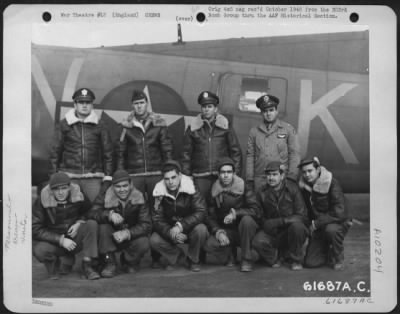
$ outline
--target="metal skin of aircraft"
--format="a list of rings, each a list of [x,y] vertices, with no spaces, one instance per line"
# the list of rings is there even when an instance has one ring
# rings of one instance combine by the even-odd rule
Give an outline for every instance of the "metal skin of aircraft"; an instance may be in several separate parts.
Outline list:
[[[49,148],[55,123],[62,119],[66,111],[73,106],[72,95],[77,88],[84,87],[92,89],[96,96],[94,108],[109,127],[113,140],[118,140],[118,125],[131,109],[130,99],[133,89],[141,89],[148,95],[151,109],[165,118],[172,134],[176,158],[180,154],[184,131],[188,121],[201,111],[196,101],[198,94],[205,89],[214,92],[220,96],[219,111],[228,117],[237,133],[245,160],[247,141],[250,128],[260,123],[263,119],[255,106],[255,100],[265,92],[280,98],[280,118],[294,126],[299,134],[302,156],[315,155],[337,177],[346,193],[369,193],[369,81],[368,66],[369,31],[357,32],[253,38],[240,38],[195,42],[185,42],[94,48],[72,48],[36,45],[32,43],[32,185],[38,185],[47,180]]]

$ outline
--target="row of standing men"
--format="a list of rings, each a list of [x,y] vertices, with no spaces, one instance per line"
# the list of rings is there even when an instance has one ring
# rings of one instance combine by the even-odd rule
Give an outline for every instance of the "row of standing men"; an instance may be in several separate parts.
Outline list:
[[[131,113],[123,123],[116,151],[118,171],[113,174],[113,148],[108,131],[93,111],[94,93],[85,87],[74,92],[74,107],[57,126],[50,156],[51,167],[49,184],[41,191],[41,197],[35,205],[33,220],[33,236],[39,241],[34,250],[35,256],[46,265],[51,274],[70,268],[74,260],[74,252],[87,241],[91,243],[84,252],[83,269],[87,278],[99,277],[92,260],[100,252],[102,264],[100,273],[104,278],[113,276],[116,270],[115,251],[122,250],[121,263],[127,270],[134,271],[148,246],[143,237],[151,232],[151,222],[155,231],[150,238],[154,268],[159,265],[162,255],[170,268],[184,256],[176,244],[189,242],[187,261],[192,271],[199,271],[203,250],[218,255],[228,266],[235,263],[236,246],[241,246],[241,271],[251,271],[253,261],[260,257],[275,268],[284,260],[289,260],[293,269],[301,269],[309,236],[313,239],[307,246],[306,265],[319,266],[329,260],[337,270],[343,268],[343,240],[349,226],[340,185],[316,158],[301,161],[295,128],[277,118],[279,99],[271,95],[264,95],[255,102],[263,117],[263,122],[250,130],[246,159],[246,182],[240,178],[242,154],[234,131],[225,117],[217,112],[219,98],[211,92],[202,92],[197,99],[202,111],[191,123],[185,133],[181,163],[172,161],[172,142],[165,122],[160,116],[148,111],[147,96],[141,91],[133,91]],[[84,194],[93,205],[86,215],[82,215]],[[65,210],[65,202],[80,203],[79,208]],[[304,174],[297,183],[298,166]],[[150,224],[137,225],[140,219],[147,219]],[[93,226],[96,220],[100,228]],[[132,205],[142,205],[139,209]]]

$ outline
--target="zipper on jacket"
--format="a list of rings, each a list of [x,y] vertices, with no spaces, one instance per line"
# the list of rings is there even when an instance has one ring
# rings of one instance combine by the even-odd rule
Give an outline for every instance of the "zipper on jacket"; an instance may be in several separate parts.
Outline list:
[[[85,169],[85,165],[84,148],[85,144],[84,135],[85,137],[84,130],[84,125],[85,124],[81,123],[82,135],[82,173],[84,173]]]
[[[143,149],[144,165],[144,172],[147,172],[147,165],[146,158],[145,143],[145,134],[143,134],[142,143]]]
[[[125,220],[125,206],[124,205],[120,203],[119,205],[121,209],[122,216]]]
[[[174,203],[174,210],[175,214],[177,211],[176,209],[177,199],[180,192],[178,191],[176,196],[174,196],[168,193],[168,195],[171,195],[169,196],[168,197],[168,198],[173,199]]]

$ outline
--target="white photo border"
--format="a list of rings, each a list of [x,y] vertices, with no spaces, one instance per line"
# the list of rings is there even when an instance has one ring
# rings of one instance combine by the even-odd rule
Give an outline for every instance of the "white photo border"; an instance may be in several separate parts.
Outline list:
[[[371,271],[371,295],[372,303],[356,304],[338,304],[324,305],[320,298],[229,298],[229,302],[224,298],[137,298],[133,299],[85,298],[32,299],[31,242],[31,108],[31,48],[34,27],[51,27],[42,21],[42,13],[46,11],[52,12],[54,17],[67,5],[11,5],[4,11],[3,80],[4,103],[3,112],[3,256],[4,302],[8,309],[17,312],[37,311],[42,312],[106,312],[115,311],[115,304],[118,300],[118,312],[152,312],[156,311],[169,312],[223,312],[227,311],[244,312],[287,312],[293,311],[322,312],[388,312],[397,304],[397,231],[396,202],[397,188],[396,95],[397,70],[396,51],[396,14],[387,6],[345,6],[352,12],[357,12],[360,17],[359,23],[369,28],[370,81],[370,200],[371,270],[380,258],[386,271],[379,273]],[[176,12],[182,12],[182,15],[194,14],[207,9],[207,5],[161,5],[156,8],[162,11],[164,17],[159,23],[172,23],[176,29]],[[322,25],[321,20],[283,20],[279,19],[273,22],[260,20],[247,22],[268,27],[289,26],[305,23],[309,25]],[[331,27],[352,26],[347,14],[333,20],[327,20],[325,24]],[[375,229],[383,230],[378,240],[384,255],[376,255],[377,244],[373,236]],[[84,5],[79,8],[91,7],[96,10],[112,10],[112,5]],[[136,10],[146,10],[146,5],[134,5]],[[244,20],[228,20],[232,26]],[[217,20],[212,24],[227,23],[223,20]],[[63,23],[77,23],[71,20]],[[14,245],[14,237],[18,238]],[[196,25],[192,27],[206,27]]]

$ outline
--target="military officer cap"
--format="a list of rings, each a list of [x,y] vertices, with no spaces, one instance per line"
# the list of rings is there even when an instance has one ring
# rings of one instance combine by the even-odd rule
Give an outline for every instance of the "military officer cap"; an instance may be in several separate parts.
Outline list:
[[[132,99],[131,101],[133,102],[138,100],[145,99],[147,102],[147,97],[145,93],[143,91],[135,90],[134,90],[132,95]]]
[[[272,161],[268,163],[265,169],[265,173],[272,172],[270,171],[275,171],[279,170],[280,172],[284,171],[284,167],[280,161]]]
[[[218,172],[223,166],[227,165],[231,165],[234,171],[235,169],[234,161],[230,158],[228,157],[224,157],[220,159],[219,158],[217,165]]]
[[[200,93],[198,97],[198,103],[202,106],[208,104],[212,104],[216,106],[219,104],[219,97],[213,93],[208,91],[204,91]]]
[[[73,95],[72,98],[75,102],[80,101],[92,101],[95,99],[95,95],[94,94],[90,89],[86,88],[81,88],[77,90],[76,90]]]
[[[265,110],[270,107],[277,107],[279,103],[279,99],[277,97],[270,95],[265,94],[257,99],[256,101],[256,105],[261,111]]]
[[[314,156],[315,157],[307,157],[301,160],[300,164],[298,166],[299,170],[300,169],[304,166],[310,164],[314,164],[315,167],[319,167],[320,166],[320,162],[318,158]]]

